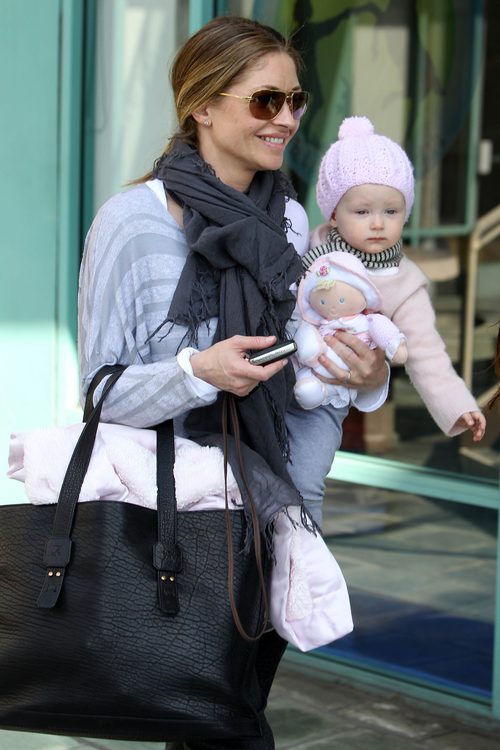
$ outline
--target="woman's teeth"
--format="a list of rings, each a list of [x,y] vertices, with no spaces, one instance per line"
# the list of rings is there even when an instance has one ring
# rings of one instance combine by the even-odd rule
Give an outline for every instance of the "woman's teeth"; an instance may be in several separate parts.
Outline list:
[[[284,143],[284,138],[278,137],[271,137],[266,136],[262,137],[262,139],[267,142],[271,143],[282,144]]]

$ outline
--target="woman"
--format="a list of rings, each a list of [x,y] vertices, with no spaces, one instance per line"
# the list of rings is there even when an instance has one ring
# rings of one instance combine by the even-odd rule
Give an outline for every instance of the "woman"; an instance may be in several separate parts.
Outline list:
[[[150,173],[131,189],[110,199],[99,211],[88,234],[81,273],[79,304],[79,351],[83,398],[94,374],[105,364],[128,364],[103,411],[103,419],[146,428],[174,416],[176,435],[197,435],[220,430],[220,397],[224,390],[237,396],[243,441],[266,458],[273,471],[288,482],[301,502],[290,475],[290,455],[300,455],[300,439],[286,430],[294,378],[291,363],[280,361],[262,367],[248,363],[248,352],[260,350],[289,335],[294,302],[290,288],[301,273],[300,254],[308,248],[308,226],[305,213],[292,196],[292,189],[280,171],[286,146],[297,131],[308,100],[297,79],[301,61],[291,46],[275,30],[244,18],[220,17],[207,24],[184,44],[173,63],[171,79],[180,126]],[[351,384],[359,387],[364,377],[372,385],[381,385],[387,379],[381,359],[347,338],[334,344],[351,368]],[[261,638],[258,668],[263,707],[286,643],[271,632]],[[271,731],[266,722],[262,738],[190,744],[189,748],[222,748],[266,750],[275,746]],[[296,414],[294,426],[307,438],[301,423],[313,424],[309,414]],[[330,366],[332,377],[346,375]]]

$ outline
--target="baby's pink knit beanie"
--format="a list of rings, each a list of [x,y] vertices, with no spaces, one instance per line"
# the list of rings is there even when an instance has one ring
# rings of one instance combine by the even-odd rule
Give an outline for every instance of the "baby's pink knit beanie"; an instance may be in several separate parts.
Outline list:
[[[367,183],[385,185],[399,190],[404,195],[406,207],[405,222],[410,215],[414,198],[414,184],[413,167],[405,152],[397,143],[385,136],[375,134],[373,125],[367,117],[348,117],[341,123],[338,135],[339,140],[332,144],[321,161],[316,191],[318,205],[325,219],[329,220],[343,195],[352,187]]]

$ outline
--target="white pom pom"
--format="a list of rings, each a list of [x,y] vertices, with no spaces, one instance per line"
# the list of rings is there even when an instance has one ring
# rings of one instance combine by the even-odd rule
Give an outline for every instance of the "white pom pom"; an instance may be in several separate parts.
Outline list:
[[[339,129],[338,137],[341,139],[353,137],[366,137],[374,134],[374,126],[368,118],[363,116],[359,117],[355,116],[344,119]]]

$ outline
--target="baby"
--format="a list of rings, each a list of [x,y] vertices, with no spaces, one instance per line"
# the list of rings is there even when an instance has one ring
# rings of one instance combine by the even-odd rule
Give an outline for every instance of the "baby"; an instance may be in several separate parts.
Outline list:
[[[318,205],[327,222],[314,230],[311,237],[311,248],[302,259],[306,269],[320,256],[335,251],[350,253],[361,260],[382,299],[381,312],[393,321],[407,338],[408,357],[405,367],[412,382],[438,426],[447,436],[454,436],[469,428],[476,442],[484,436],[486,420],[472,395],[454,369],[442,339],[435,326],[435,314],[427,289],[428,280],[418,266],[406,257],[402,251],[401,234],[412,208],[414,197],[414,179],[412,165],[403,149],[391,139],[375,133],[372,123],[366,117],[351,117],[344,120],[339,130],[339,140],[331,145],[321,161],[316,193]]]

